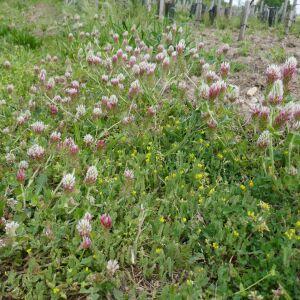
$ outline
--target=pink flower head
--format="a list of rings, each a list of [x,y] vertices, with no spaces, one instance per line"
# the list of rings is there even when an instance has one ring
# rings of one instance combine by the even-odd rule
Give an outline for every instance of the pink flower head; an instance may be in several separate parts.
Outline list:
[[[119,35],[116,33],[113,34],[113,39],[115,43],[118,43],[119,39]]]
[[[96,181],[98,176],[98,172],[96,167],[94,166],[90,166],[87,171],[85,178],[85,182],[88,184],[94,184]]]
[[[121,58],[123,54],[123,50],[122,49],[118,49],[117,53],[116,54],[118,58]]]
[[[211,83],[215,81],[219,80],[219,76],[213,71],[210,71],[210,70],[206,72],[205,77],[207,82],[210,83]]]
[[[257,146],[260,148],[264,148],[268,147],[268,146],[270,143],[270,132],[267,130],[266,130],[262,132],[257,141]]]
[[[39,134],[45,131],[47,127],[47,125],[45,125],[42,121],[38,121],[34,123],[31,126],[31,127],[33,131],[34,132],[38,134]]]
[[[49,90],[53,89],[55,85],[55,81],[53,77],[49,78],[49,79],[46,85],[46,89]]]
[[[131,170],[127,169],[124,171],[124,175],[127,180],[133,180],[134,178],[134,172]]]
[[[156,108],[154,106],[150,106],[149,108],[148,106],[147,112],[149,116],[154,116],[156,113]]]
[[[176,46],[176,50],[179,55],[183,53],[185,49],[186,45],[185,46],[185,42],[184,40],[180,40],[178,44]]]
[[[226,78],[228,76],[230,69],[230,64],[227,62],[223,62],[221,65],[220,69],[220,73],[222,78]]]
[[[108,229],[112,228],[112,220],[109,214],[102,214],[100,218],[101,225],[106,229]]]
[[[207,122],[208,127],[211,129],[216,129],[218,125],[218,124],[214,119],[210,118]]]
[[[113,55],[112,58],[112,62],[115,63],[118,61],[118,56],[117,55]]]
[[[267,82],[270,84],[270,83],[274,83],[276,80],[281,79],[281,71],[279,66],[273,64],[269,66],[266,71]]]
[[[39,80],[42,82],[45,82],[46,78],[46,75],[47,73],[45,69],[42,69],[40,72],[38,78],[39,76]]]
[[[34,145],[28,149],[27,153],[30,158],[33,159],[38,160],[42,158],[43,158],[43,157],[45,153],[45,152],[44,148],[40,146],[37,144]]]
[[[49,107],[51,115],[53,115],[53,116],[57,114],[58,113],[58,109],[56,105],[54,104],[50,104]]]
[[[275,118],[274,123],[274,127],[279,127],[279,128],[284,126],[287,125],[288,121],[290,121],[292,117],[291,111],[288,109],[284,108],[280,110],[278,114]]]
[[[88,249],[90,248],[92,243],[91,239],[87,236],[83,236],[82,243],[81,241],[80,248],[84,249]]]
[[[86,212],[83,218],[89,221],[91,221],[93,217],[91,214],[92,213]]]
[[[70,192],[74,191],[75,185],[75,176],[72,174],[67,174],[63,176],[62,183],[63,188],[66,192]]]
[[[283,88],[283,84],[281,80],[276,80],[274,83],[268,96],[268,102],[271,104],[275,105],[280,104],[283,100],[283,92],[284,94]]]
[[[50,141],[53,143],[59,142],[61,139],[61,134],[62,133],[58,132],[55,131],[51,133],[50,137]]]
[[[17,173],[16,177],[17,181],[20,181],[18,182],[22,183],[24,182],[26,177],[25,170],[21,168],[20,168]]]
[[[170,60],[169,57],[165,57],[162,63],[162,65],[164,69],[168,69],[170,64]]]
[[[223,54],[227,54],[227,52],[228,52],[230,48],[228,44],[226,44],[222,45],[217,51],[218,56],[219,55]]]
[[[131,83],[129,91],[129,95],[130,97],[135,95],[139,94],[140,90],[141,90],[139,81],[137,80],[135,80],[135,81]]]
[[[99,140],[96,145],[96,148],[102,150],[100,149],[104,149],[106,144],[105,140],[101,139],[103,140]]]
[[[135,64],[136,64],[137,61],[136,56],[131,56],[129,60],[129,64],[131,67]]]
[[[282,77],[284,83],[287,84],[291,81],[296,74],[297,72],[297,61],[295,57],[291,57],[287,59],[287,60],[284,64],[281,69]]]
[[[199,42],[197,45],[197,49],[198,51],[204,48],[204,43],[203,42]]]
[[[226,90],[226,83],[223,81],[218,81],[214,83],[213,83],[209,88],[208,96],[209,100],[215,100],[220,94]]]
[[[89,236],[92,230],[92,227],[90,223],[90,220],[86,219],[87,218],[82,218],[78,223],[76,227],[81,237],[82,236]]]

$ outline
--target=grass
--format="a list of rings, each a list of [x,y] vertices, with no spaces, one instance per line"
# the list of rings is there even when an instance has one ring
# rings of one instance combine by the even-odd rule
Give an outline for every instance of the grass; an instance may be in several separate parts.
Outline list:
[[[189,299],[261,299],[276,299],[275,294],[280,293],[282,299],[299,299],[299,185],[300,139],[296,121],[297,101],[284,83],[285,92],[281,95],[281,82],[269,83],[263,92],[270,113],[266,122],[263,118],[249,117],[252,111],[240,104],[238,90],[227,77],[225,61],[230,63],[230,74],[242,72],[251,67],[229,58],[222,46],[235,42],[229,28],[218,29],[219,43],[210,48],[205,44],[205,36],[194,34],[185,14],[176,17],[176,26],[168,20],[158,22],[153,12],[149,13],[137,3],[127,6],[118,5],[112,1],[101,2],[98,16],[87,0],[66,6],[60,1],[42,1],[63,13],[43,19],[42,23],[57,29],[51,34],[36,35],[35,29],[42,27],[38,19],[29,25],[27,17],[35,1],[3,1],[0,14],[4,16],[0,29],[1,52],[0,127],[0,298],[7,299]],[[275,47],[268,55],[275,64],[285,63],[286,56]],[[249,41],[241,42],[241,55],[251,55]],[[281,105],[270,103],[274,94],[283,96]],[[283,122],[279,117],[292,107],[294,112]],[[40,145],[44,151],[38,158],[33,145]],[[116,60],[119,48],[128,56]],[[131,55],[137,58],[134,68],[128,63]],[[144,61],[148,58],[156,67],[151,76],[151,65]],[[159,63],[161,52],[170,59]],[[200,59],[209,64],[201,68]],[[176,61],[171,55],[178,49]]]

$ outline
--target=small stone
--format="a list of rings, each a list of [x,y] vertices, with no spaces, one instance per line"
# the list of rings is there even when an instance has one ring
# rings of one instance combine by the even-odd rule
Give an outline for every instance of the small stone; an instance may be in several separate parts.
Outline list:
[[[257,93],[258,89],[257,87],[254,87],[250,88],[247,92],[247,96],[252,97]]]

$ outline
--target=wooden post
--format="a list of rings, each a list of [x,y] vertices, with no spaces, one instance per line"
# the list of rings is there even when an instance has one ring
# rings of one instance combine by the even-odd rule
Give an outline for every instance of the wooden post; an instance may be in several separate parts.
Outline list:
[[[284,2],[283,11],[281,19],[282,22],[284,23],[286,19],[287,9],[289,0],[285,0]]]
[[[164,17],[165,5],[165,0],[159,0],[159,18],[161,21]]]
[[[260,6],[259,12],[261,16],[262,12],[263,14],[264,5],[264,1],[261,1]]]
[[[230,19],[232,16],[232,8],[233,0],[230,0],[229,5],[229,11],[228,18]]]
[[[285,30],[285,34],[289,34],[288,33],[293,22],[294,16],[296,13],[297,0],[294,0],[293,3],[292,7],[291,7],[288,20]]]
[[[151,0],[147,0],[146,3],[147,9],[149,13],[151,10]]]
[[[196,22],[200,22],[201,21],[202,7],[202,0],[197,0],[196,5],[196,13],[195,20]]]
[[[250,6],[250,1],[248,0],[245,3],[245,5],[242,18],[241,26],[239,34],[238,41],[240,41],[244,40],[245,32],[247,25],[248,18],[249,14]]]
[[[221,15],[221,11],[222,7],[221,0],[218,0],[217,5],[217,16],[219,17]]]

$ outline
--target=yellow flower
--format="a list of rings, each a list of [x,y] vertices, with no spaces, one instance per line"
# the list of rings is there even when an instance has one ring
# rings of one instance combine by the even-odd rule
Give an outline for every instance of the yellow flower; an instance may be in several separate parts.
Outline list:
[[[204,177],[203,173],[199,173],[195,175],[195,178],[198,180],[204,179],[202,178]]]
[[[292,239],[296,237],[296,232],[294,228],[292,228],[288,230],[285,232],[285,234],[287,237],[287,238],[291,240]]]
[[[295,225],[297,228],[300,228],[300,220],[298,220]]]
[[[30,254],[32,250],[31,248],[30,248],[26,250],[28,254]]]
[[[213,242],[212,247],[216,250],[219,248],[219,244],[215,242]]]
[[[254,212],[252,211],[248,211],[247,213],[248,217],[249,217],[255,221],[257,220],[257,217],[256,217]]]
[[[201,163],[200,163],[196,166],[201,169],[205,166]]]
[[[134,189],[131,193],[134,197],[137,193]]]
[[[223,159],[225,157],[220,153],[218,153],[217,156],[219,159]]]
[[[184,217],[182,219],[183,224],[184,223],[188,220]]]
[[[160,220],[161,223],[164,223],[165,221],[165,219],[162,215],[159,220]]]
[[[193,285],[193,281],[189,279],[188,278],[186,282],[188,286],[189,286]]]
[[[251,179],[249,182],[249,187],[252,188],[254,187],[254,183]]]
[[[268,203],[261,201],[260,201],[259,205],[262,209],[267,210],[269,210],[270,209],[270,205]]]
[[[155,252],[157,253],[155,254],[160,254],[162,252],[162,248],[156,248]]]
[[[242,184],[241,183],[240,188],[244,193],[246,191],[246,187]]]
[[[203,197],[199,196],[198,202],[200,203],[198,204],[202,204],[203,202]]]
[[[238,237],[239,236],[239,232],[235,230],[233,232],[234,237]]]
[[[53,293],[56,294],[60,291],[59,288],[55,288],[57,287],[53,288]]]

